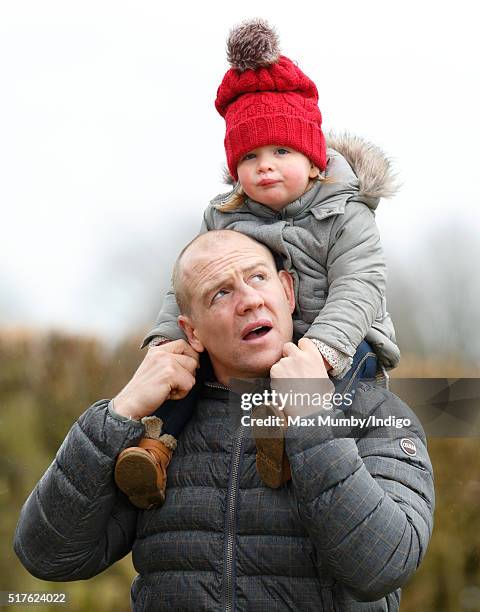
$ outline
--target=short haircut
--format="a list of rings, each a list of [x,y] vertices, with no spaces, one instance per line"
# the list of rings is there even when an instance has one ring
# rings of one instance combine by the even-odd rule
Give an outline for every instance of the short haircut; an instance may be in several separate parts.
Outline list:
[[[227,240],[234,234],[243,236],[247,239],[265,248],[272,258],[278,268],[275,258],[271,251],[262,243],[250,237],[235,231],[235,230],[224,229],[220,230],[212,230],[197,236],[192,240],[182,249],[175,262],[172,274],[172,284],[178,306],[181,314],[187,315],[191,314],[191,300],[192,296],[190,293],[188,283],[184,283],[184,272],[182,262],[185,255],[190,248],[198,242],[205,241],[206,245],[221,242]]]

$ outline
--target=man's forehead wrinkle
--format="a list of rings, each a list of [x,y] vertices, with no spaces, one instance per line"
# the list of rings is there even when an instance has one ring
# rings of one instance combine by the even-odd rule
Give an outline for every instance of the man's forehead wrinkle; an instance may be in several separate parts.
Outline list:
[[[196,257],[190,268],[185,266],[188,276],[195,287],[203,290],[210,286],[214,286],[223,279],[228,277],[253,265],[258,265],[270,263],[262,250],[253,248],[236,248],[234,251],[221,254],[217,257],[212,257],[215,253],[204,254],[199,258]]]

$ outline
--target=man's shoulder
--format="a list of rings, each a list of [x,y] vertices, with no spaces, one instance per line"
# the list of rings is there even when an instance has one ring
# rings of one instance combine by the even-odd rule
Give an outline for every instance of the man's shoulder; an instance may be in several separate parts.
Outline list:
[[[371,417],[370,422],[373,423],[373,427],[381,425],[387,426],[393,428],[399,428],[403,424],[408,431],[417,436],[424,442],[426,438],[424,430],[418,418],[409,406],[399,397],[390,391],[373,383],[361,382],[356,389],[355,396],[351,409],[353,413],[358,414],[365,418]]]
[[[397,406],[403,411],[413,414],[410,408],[396,395],[384,387],[374,382],[365,381],[361,381],[358,386],[355,392],[355,401],[353,405],[357,411],[366,411],[371,412],[376,409],[380,409],[382,405],[386,404],[390,406]]]

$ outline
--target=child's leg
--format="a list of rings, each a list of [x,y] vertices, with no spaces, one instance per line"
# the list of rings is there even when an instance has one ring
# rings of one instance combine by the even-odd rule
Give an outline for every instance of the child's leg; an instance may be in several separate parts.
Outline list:
[[[138,446],[125,449],[119,456],[115,468],[115,481],[118,487],[128,496],[131,503],[140,508],[147,509],[163,503],[165,499],[165,495],[167,476],[166,472],[177,443],[177,438],[191,417],[195,408],[200,387],[203,383],[204,377],[208,369],[204,359],[197,373],[195,385],[187,396],[180,400],[168,400],[152,415],[141,420],[145,426],[145,437],[139,442]]]
[[[198,383],[196,383],[190,392],[183,398],[179,400],[168,400],[153,414],[162,421],[162,434],[168,434],[177,439],[179,435],[192,416],[195,407],[198,394]]]
[[[278,434],[273,433],[267,438],[256,436],[257,456],[256,464],[258,473],[265,484],[272,488],[277,488],[292,479],[289,462],[284,450],[284,439],[283,432]],[[343,378],[339,379],[332,378],[336,392],[345,395],[355,391],[360,380],[374,379],[377,371],[377,358],[371,347],[366,341],[362,341],[358,347],[351,367]]]
[[[335,386],[335,391],[344,395],[355,391],[360,380],[371,380],[375,379],[378,365],[376,356],[373,350],[367,341],[363,340],[359,345],[353,359],[352,365],[346,374],[341,379],[335,378],[331,378]]]
[[[254,426],[252,432],[256,446],[256,470],[262,481],[269,487],[274,489],[280,487],[291,479],[291,474],[290,465],[285,450],[285,426],[277,425],[259,426]],[[252,415],[256,418],[262,419],[274,417],[274,419],[280,416],[279,412],[270,406],[264,405],[256,408],[252,411]]]

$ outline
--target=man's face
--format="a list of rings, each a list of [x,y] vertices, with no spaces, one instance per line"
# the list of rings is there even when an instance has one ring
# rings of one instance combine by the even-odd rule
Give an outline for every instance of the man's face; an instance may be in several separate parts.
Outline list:
[[[289,274],[284,271],[277,272],[272,256],[265,247],[239,233],[233,232],[229,238],[202,246],[202,243],[193,245],[182,260],[184,282],[188,283],[191,299],[190,314],[180,316],[179,321],[194,349],[200,352],[204,349],[208,351],[217,379],[224,384],[228,384],[230,378],[268,377],[271,366],[281,358],[284,343],[291,341],[293,332],[292,315],[294,308],[293,282]]]
[[[246,194],[252,199],[276,211],[280,210],[300,197],[307,189],[310,179],[318,176],[318,170],[305,155],[291,148],[273,145],[259,147],[248,153],[242,158],[237,167],[238,178]]]

